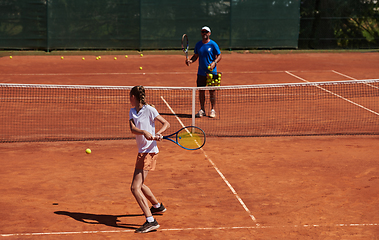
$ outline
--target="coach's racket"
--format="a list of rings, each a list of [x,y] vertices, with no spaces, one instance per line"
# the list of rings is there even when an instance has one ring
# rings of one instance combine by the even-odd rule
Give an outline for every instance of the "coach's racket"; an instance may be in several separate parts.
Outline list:
[[[188,37],[186,34],[183,34],[182,38],[182,42],[181,43],[183,52],[185,53],[186,59],[188,62],[188,52],[189,48]]]
[[[187,150],[195,150],[199,149],[204,146],[206,139],[206,138],[205,134],[203,130],[197,127],[193,126],[187,126],[172,134],[167,136],[163,136],[163,140],[164,139],[171,141],[175,143],[181,147]]]

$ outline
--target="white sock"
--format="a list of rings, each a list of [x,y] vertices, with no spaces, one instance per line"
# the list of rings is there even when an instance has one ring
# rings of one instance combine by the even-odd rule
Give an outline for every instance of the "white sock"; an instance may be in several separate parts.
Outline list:
[[[158,208],[162,205],[160,203],[158,203],[152,206],[155,208]]]
[[[149,223],[154,222],[154,217],[152,216],[148,217],[146,219]]]

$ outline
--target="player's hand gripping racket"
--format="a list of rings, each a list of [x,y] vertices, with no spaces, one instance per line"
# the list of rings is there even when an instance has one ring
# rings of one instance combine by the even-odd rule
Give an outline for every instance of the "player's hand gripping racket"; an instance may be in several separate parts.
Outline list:
[[[189,61],[188,57],[188,53],[189,47],[188,38],[186,34],[183,34],[182,38],[182,42],[181,42],[183,53],[184,51],[186,58],[186,62],[188,66],[188,61]]]
[[[174,133],[170,135],[161,137],[162,138],[171,141],[175,143],[181,147],[187,150],[195,150],[199,149],[204,146],[206,139],[206,138],[205,134],[203,130],[197,127],[193,126],[187,126]]]

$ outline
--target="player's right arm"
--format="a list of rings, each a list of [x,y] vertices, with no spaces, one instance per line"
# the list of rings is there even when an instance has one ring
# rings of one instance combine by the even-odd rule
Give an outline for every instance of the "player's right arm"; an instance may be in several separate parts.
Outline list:
[[[129,122],[131,132],[136,135],[144,135],[144,137],[148,140],[154,140],[154,138],[151,133],[147,132],[149,131],[142,130],[136,127],[134,122],[133,119],[130,119]]]
[[[191,58],[187,60],[186,58],[186,63],[189,67],[189,65],[197,60],[199,56],[198,54],[194,54]]]

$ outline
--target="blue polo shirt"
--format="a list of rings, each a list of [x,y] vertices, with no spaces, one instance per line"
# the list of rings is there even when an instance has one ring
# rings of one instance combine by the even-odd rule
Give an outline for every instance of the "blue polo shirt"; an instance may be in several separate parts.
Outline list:
[[[208,70],[208,66],[216,59],[216,56],[221,54],[219,47],[215,41],[211,40],[209,42],[205,44],[201,41],[197,42],[195,46],[194,53],[199,55],[198,61],[199,59],[198,75],[206,76],[206,74],[211,72],[212,71]],[[217,74],[217,67],[215,67],[212,72],[212,74]]]

